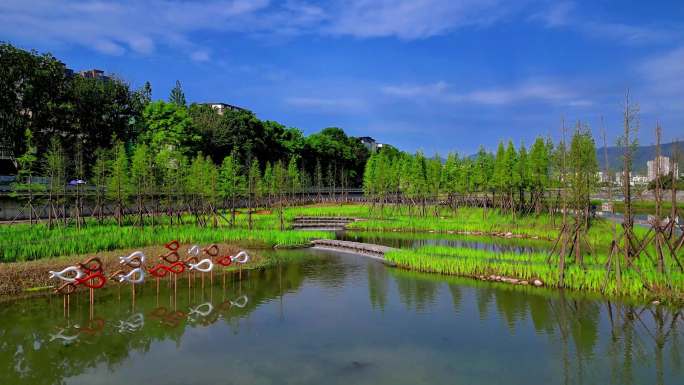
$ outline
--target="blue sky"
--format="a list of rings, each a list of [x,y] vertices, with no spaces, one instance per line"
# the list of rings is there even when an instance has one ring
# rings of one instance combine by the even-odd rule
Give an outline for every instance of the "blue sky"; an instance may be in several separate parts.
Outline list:
[[[621,130],[621,110],[627,88],[641,109],[640,143],[651,145],[656,118],[663,124],[665,139],[684,138],[684,4],[679,0],[666,1],[420,0],[339,0],[315,1],[221,0],[193,1],[155,0],[143,1],[1,0],[0,5],[0,39],[28,48],[50,51],[74,69],[99,68],[119,76],[138,88],[148,79],[152,84],[155,98],[166,98],[176,79],[181,80],[189,102],[220,101],[251,108],[260,118],[275,120],[311,133],[328,126],[340,126],[353,136],[371,136],[409,151],[474,153],[481,143],[492,150],[500,138],[530,144],[537,134],[558,136],[562,117],[571,125],[582,119],[599,135],[602,118],[612,144]]]

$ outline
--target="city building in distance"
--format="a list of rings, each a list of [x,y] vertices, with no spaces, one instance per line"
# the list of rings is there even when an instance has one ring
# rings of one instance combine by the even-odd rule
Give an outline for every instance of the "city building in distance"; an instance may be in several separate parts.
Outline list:
[[[87,70],[79,71],[79,75],[83,77],[84,78],[88,78],[102,80],[109,80],[109,76],[105,75],[103,70],[95,69],[91,69]]]
[[[651,181],[655,180],[658,173],[660,176],[669,175],[671,171],[674,171],[675,179],[678,179],[679,175],[678,164],[672,165],[670,158],[665,156],[659,156],[654,159],[647,162],[648,176],[648,180]],[[672,167],[675,170],[671,170]]]
[[[361,142],[370,152],[374,152],[383,147],[382,143],[378,143],[374,138],[366,136],[362,137],[358,137],[358,138]]]
[[[244,108],[229,104],[220,102],[215,102],[217,103],[202,103],[200,104],[209,106],[215,110],[222,116],[225,111],[248,111]]]

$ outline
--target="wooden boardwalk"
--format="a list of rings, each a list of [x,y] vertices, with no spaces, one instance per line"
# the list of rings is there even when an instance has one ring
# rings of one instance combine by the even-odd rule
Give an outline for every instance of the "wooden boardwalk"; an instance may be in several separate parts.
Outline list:
[[[380,245],[347,241],[335,240],[320,239],[312,241],[314,248],[319,249],[340,251],[352,253],[361,255],[382,261],[384,263],[394,266],[394,263],[387,261],[384,257],[385,253],[393,249],[390,247]]]

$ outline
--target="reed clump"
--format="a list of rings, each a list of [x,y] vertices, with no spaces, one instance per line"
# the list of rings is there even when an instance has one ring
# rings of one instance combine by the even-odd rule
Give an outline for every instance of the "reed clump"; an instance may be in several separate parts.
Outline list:
[[[285,246],[292,247],[307,245],[312,239],[333,237],[333,233],[321,231],[298,231],[252,230],[238,228],[212,227],[201,228],[191,225],[168,227],[146,227],[142,228],[129,226],[103,225],[91,226],[79,229],[72,227],[53,229],[41,226],[32,226],[20,224],[0,228],[0,260],[4,262],[31,260],[66,255],[85,254],[119,249],[162,244],[174,239],[184,243],[234,243],[242,246],[261,247]]]
[[[556,257],[550,259],[547,253],[525,253],[503,252],[495,253],[485,250],[436,246],[424,246],[414,250],[400,249],[386,253],[385,258],[401,267],[419,271],[473,277],[497,275],[531,281],[535,279],[541,280],[545,286],[561,288]],[[620,296],[647,297],[657,293],[679,298],[684,295],[684,275],[672,265],[667,276],[658,272],[652,263],[642,259],[634,261],[636,268],[623,270],[619,286],[614,274],[607,274],[605,267],[607,255],[586,255],[584,265],[573,264],[566,267],[563,287],[578,290],[585,290]]]

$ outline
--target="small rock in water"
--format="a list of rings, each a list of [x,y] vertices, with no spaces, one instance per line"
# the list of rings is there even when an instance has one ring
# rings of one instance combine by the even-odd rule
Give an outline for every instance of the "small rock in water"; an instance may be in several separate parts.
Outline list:
[[[543,282],[540,280],[539,279],[535,279],[533,282],[534,285],[538,287],[543,285]]]
[[[351,373],[366,369],[371,366],[371,364],[367,362],[352,361],[351,363],[341,368],[341,372],[345,374],[351,374]]]
[[[659,300],[655,300],[651,302],[653,303],[651,304],[658,305],[661,303]]]
[[[511,232],[507,232],[505,236],[508,238],[511,238],[513,235],[513,233]]]

